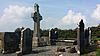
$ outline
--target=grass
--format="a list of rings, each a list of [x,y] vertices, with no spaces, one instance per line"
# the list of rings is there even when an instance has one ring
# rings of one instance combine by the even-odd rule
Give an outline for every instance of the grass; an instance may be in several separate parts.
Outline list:
[[[96,51],[96,56],[100,56],[100,48],[97,48]],[[100,36],[98,39],[96,36],[95,40],[100,41]]]
[[[100,56],[100,48],[97,48],[95,52],[96,52],[96,56]],[[100,37],[96,38],[98,37],[94,37],[93,40],[97,40],[98,41],[99,40],[100,42]],[[79,55],[82,56],[88,56],[88,54],[82,54],[84,55]]]
[[[96,56],[100,56],[100,48],[98,49],[96,49]]]
[[[96,38],[96,40],[100,40],[100,38]]]
[[[100,37],[94,36],[92,36],[92,40],[100,40]]]

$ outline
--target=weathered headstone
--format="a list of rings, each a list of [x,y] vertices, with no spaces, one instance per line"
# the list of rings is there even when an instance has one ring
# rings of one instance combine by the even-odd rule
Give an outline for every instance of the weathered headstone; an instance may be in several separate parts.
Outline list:
[[[19,41],[18,41],[20,46],[21,42],[21,32],[24,28],[25,27],[20,27],[15,30],[15,31],[19,36]]]
[[[50,39],[51,45],[56,45],[56,41],[58,37],[58,32],[53,29],[51,29],[50,33],[50,37],[49,35]]]
[[[34,47],[41,46],[41,43],[40,38],[41,40],[40,35],[40,22],[42,19],[42,17],[39,12],[39,8],[38,4],[35,3],[34,7],[34,11],[35,11],[32,15],[32,16],[34,23],[34,28],[33,39],[32,46]]]
[[[91,32],[90,28],[89,28],[85,30],[85,42],[84,40],[85,44],[85,47],[88,47],[91,43]]]
[[[55,40],[54,35],[55,37],[55,33],[54,29],[51,29],[50,34],[50,39],[51,45],[55,45],[55,41],[53,40]]]
[[[80,54],[82,54],[86,52],[87,48],[91,43],[91,32],[90,28],[89,28],[85,30],[84,29],[84,24],[82,19],[79,24],[79,27],[77,31],[77,37],[78,49],[80,50]]]
[[[32,51],[32,30],[31,30],[28,28],[23,31],[23,35],[22,39],[23,37],[22,42],[22,53],[25,54],[33,52]]]
[[[19,45],[18,40],[19,36],[14,32],[5,32],[4,35],[5,36],[1,38],[4,38],[0,40],[2,40],[2,53],[12,53],[17,51],[18,49],[19,51]]]
[[[78,51],[77,52],[80,52],[80,42],[79,31],[79,26],[77,29],[77,47]],[[81,53],[77,53],[79,54]]]
[[[1,54],[4,49],[4,32],[0,32],[0,52]]]
[[[85,31],[85,42],[84,40],[85,44],[85,47],[88,47],[89,45],[89,32],[87,28]]]
[[[88,28],[89,34],[89,45],[91,45],[91,30],[92,29]]]
[[[80,48],[80,54],[84,53],[85,49],[85,41],[84,43],[85,39],[84,28],[84,24],[82,19],[79,24],[79,34],[78,32],[79,36],[79,40],[80,44],[79,42]]]

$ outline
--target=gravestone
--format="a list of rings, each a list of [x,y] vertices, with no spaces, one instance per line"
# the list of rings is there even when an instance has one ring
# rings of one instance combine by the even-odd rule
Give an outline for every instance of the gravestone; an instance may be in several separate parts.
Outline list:
[[[80,52],[80,42],[79,31],[79,26],[77,29],[77,47],[78,51],[77,52]],[[77,53],[79,54],[81,53]]]
[[[51,29],[49,37],[50,37],[51,46],[52,45],[56,45],[56,41],[58,37],[58,32],[53,29]]]
[[[19,42],[18,44],[19,39],[18,41],[19,35],[16,34],[18,33],[12,32],[5,32],[4,34],[4,38],[1,40],[3,40],[2,44],[3,42],[3,48],[2,53],[11,53],[15,52],[19,50]]]
[[[4,49],[4,32],[0,32],[0,52],[1,54]]]
[[[22,53],[25,54],[33,52],[32,51],[32,30],[31,30],[28,28],[23,31],[22,42]]]
[[[92,29],[88,28],[89,34],[89,45],[91,45],[91,30]]]
[[[15,30],[15,31],[19,36],[19,41],[18,41],[20,46],[21,42],[21,32],[24,28],[25,27],[20,27]]]
[[[84,27],[84,23],[82,19],[79,23],[79,34],[78,32],[79,36],[79,40],[80,44],[79,42],[80,48],[80,54],[83,54],[85,50],[85,40]]]
[[[39,5],[35,3],[34,7],[34,11],[35,11],[32,15],[32,16],[34,23],[34,27],[33,40],[32,44],[33,48],[39,46],[41,46],[41,43],[40,38],[41,40],[40,35],[40,22],[42,19],[42,17],[39,12]]]
[[[85,30],[85,42],[84,40],[85,44],[85,47],[88,47],[91,43],[91,32],[90,28],[89,28]]]
[[[84,54],[86,52],[87,48],[91,43],[91,32],[90,28],[84,30],[84,24],[82,19],[79,24],[79,27],[77,31],[77,37],[78,49],[80,50],[80,54]]]
[[[84,40],[85,44],[85,47],[88,47],[89,45],[89,30],[87,28],[85,31],[85,42]]]

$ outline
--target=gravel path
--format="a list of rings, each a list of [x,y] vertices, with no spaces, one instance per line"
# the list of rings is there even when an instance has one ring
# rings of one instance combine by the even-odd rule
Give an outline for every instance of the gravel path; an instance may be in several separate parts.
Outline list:
[[[37,51],[42,50],[45,50],[42,52],[40,51],[40,52],[33,54],[23,55],[26,56],[56,56],[60,55],[67,56],[80,56],[76,53],[69,53],[69,49],[67,49],[65,48],[68,46],[47,46],[43,47],[39,47],[32,50],[39,50]],[[66,49],[66,50],[66,52],[59,52],[59,53],[56,51],[58,47],[62,47]]]
[[[67,50],[66,47],[68,46],[43,46],[45,47],[40,47],[34,48],[32,53],[30,54],[22,55],[25,56],[59,56],[57,55],[62,56],[80,56],[76,53],[69,53],[69,47]],[[67,52],[59,52],[58,54],[57,49],[58,47],[62,47],[66,49],[66,51]],[[13,54],[0,54],[0,56],[17,56],[17,54],[15,53],[11,53]]]

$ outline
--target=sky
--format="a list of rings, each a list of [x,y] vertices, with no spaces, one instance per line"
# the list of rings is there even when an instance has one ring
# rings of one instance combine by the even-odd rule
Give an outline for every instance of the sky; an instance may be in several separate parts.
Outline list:
[[[31,14],[34,13],[34,5],[36,2],[39,6],[41,16],[42,14],[43,20],[40,21],[41,26],[39,27],[42,29],[46,29],[57,28],[55,27],[62,29],[73,29],[77,28],[79,23],[82,18],[85,24],[85,28],[93,26],[98,26],[96,25],[100,24],[100,0],[0,0],[0,32],[14,31],[15,29],[20,27],[31,28],[33,31],[34,27],[34,22],[32,18],[31,19]]]

